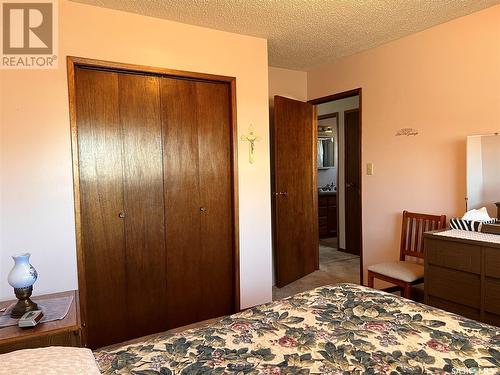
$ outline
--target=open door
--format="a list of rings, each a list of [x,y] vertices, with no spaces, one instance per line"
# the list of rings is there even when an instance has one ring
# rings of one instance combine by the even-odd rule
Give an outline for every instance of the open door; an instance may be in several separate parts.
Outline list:
[[[345,154],[345,221],[346,251],[352,254],[360,255],[361,245],[361,150],[361,131],[359,109],[346,111],[344,114]]]
[[[319,268],[318,227],[317,201],[318,197],[317,188],[317,128],[315,107],[311,104],[282,97],[274,96],[274,121],[273,136],[274,140],[273,159],[274,168],[273,183],[274,237],[275,254],[276,286],[282,287],[314,271]]]

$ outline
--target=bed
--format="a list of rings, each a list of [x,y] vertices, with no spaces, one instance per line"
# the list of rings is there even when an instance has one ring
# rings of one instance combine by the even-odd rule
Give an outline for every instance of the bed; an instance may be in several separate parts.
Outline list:
[[[322,287],[275,302],[259,306],[225,318],[217,323],[171,335],[159,335],[142,342],[99,350],[93,353],[102,374],[166,375],[173,374],[353,374],[440,374],[445,373],[468,374],[500,374],[500,329],[401,298],[391,294],[352,284],[339,284],[334,286]]]

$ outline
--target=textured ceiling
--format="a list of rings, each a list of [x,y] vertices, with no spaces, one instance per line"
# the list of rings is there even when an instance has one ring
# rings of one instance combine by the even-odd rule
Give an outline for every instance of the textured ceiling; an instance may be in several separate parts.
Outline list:
[[[110,8],[237,33],[267,38],[269,46],[269,64],[272,66],[304,70],[349,55],[365,50],[490,6],[500,3],[500,0],[141,0],[72,0],[78,2]]]

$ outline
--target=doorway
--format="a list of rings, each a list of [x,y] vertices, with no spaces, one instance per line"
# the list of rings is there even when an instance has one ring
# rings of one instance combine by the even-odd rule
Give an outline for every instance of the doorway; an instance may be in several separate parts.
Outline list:
[[[275,113],[273,131],[274,138],[273,160],[285,158],[279,146],[291,144],[287,138],[292,137],[301,144],[301,159],[288,166],[274,164],[273,186],[274,190],[273,211],[274,236],[280,240],[274,242],[276,286],[273,290],[273,299],[277,299],[320,286],[343,282],[362,283],[361,148],[361,88],[301,103],[296,101],[286,103],[290,106],[300,106],[307,119],[311,113],[314,119],[313,123],[302,120],[295,112],[293,123],[286,121],[286,133],[281,128],[285,127],[281,112],[290,113],[290,109],[275,105]],[[313,228],[316,223],[315,240],[301,236],[299,240],[295,236],[291,245],[286,241],[291,239],[277,223],[282,219],[283,209],[286,203],[287,221],[293,215],[292,222],[301,227]],[[283,280],[279,275],[290,270],[290,264],[279,260],[292,259],[300,265],[308,264],[312,255],[316,267],[300,267],[293,271],[294,279]],[[300,180],[302,188],[306,190],[301,197],[288,194],[296,180]],[[315,164],[312,169],[300,168],[300,162],[310,165],[308,150],[313,153],[312,158]],[[304,136],[311,125],[315,129],[312,138]],[[304,211],[304,202],[312,202],[312,206]],[[307,217],[314,217],[317,222],[313,224],[308,222]],[[288,180],[282,175],[294,175],[294,180]],[[300,210],[294,210],[298,201],[302,206]],[[282,190],[287,194],[285,201],[280,194]],[[313,173],[312,179],[304,175],[308,172]],[[292,169],[292,172],[281,169]]]

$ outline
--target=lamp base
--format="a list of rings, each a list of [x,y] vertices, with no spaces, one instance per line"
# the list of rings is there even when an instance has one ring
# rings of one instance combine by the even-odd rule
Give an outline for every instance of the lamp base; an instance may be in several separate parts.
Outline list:
[[[10,316],[16,319],[21,317],[27,312],[39,309],[38,308],[38,305],[31,300],[30,297],[34,288],[31,286],[26,288],[14,288],[15,295],[18,299],[18,301],[11,312]]]

